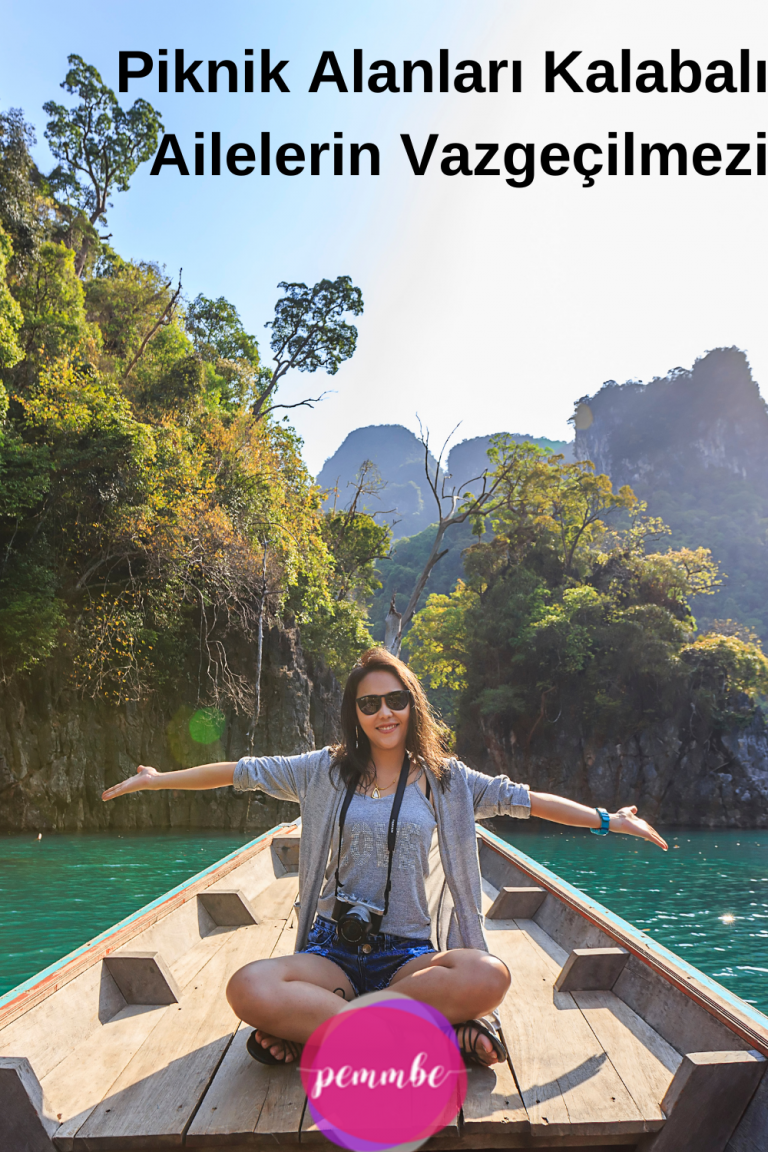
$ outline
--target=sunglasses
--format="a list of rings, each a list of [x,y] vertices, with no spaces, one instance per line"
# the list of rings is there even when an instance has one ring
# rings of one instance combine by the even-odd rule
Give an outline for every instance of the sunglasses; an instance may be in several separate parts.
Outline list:
[[[391,710],[397,712],[405,710],[411,702],[411,690],[403,689],[380,695],[366,695],[356,699],[356,703],[362,713],[371,716],[379,712],[382,706],[382,700],[386,702],[387,707]]]

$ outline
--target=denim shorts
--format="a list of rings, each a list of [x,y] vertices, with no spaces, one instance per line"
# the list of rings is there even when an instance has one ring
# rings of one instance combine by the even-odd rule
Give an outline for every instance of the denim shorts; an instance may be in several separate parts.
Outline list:
[[[370,934],[365,943],[371,950],[365,954],[361,945],[352,944],[336,937],[336,923],[318,915],[310,931],[306,945],[301,952],[324,956],[334,962],[345,972],[357,996],[387,988],[398,970],[410,960],[436,951],[430,940],[403,937],[386,933]]]

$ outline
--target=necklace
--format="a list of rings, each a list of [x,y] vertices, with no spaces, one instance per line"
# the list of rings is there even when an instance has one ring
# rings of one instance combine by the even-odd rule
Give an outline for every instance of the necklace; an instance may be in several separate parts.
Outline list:
[[[381,798],[382,792],[387,790],[392,787],[397,782],[393,782],[385,786],[381,790],[376,782],[370,794],[372,799],[377,800]],[[409,772],[409,777],[411,771],[414,771],[412,766]]]

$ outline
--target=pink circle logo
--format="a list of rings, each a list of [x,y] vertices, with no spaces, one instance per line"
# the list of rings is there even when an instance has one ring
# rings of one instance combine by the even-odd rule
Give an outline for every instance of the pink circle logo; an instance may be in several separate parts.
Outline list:
[[[412,1152],[456,1117],[466,1094],[466,1072],[453,1027],[438,1010],[397,993],[387,991],[360,997],[316,1029],[305,1045],[301,1060],[301,1074],[310,1112],[319,1130],[331,1141],[354,1152],[383,1152],[390,1149]]]

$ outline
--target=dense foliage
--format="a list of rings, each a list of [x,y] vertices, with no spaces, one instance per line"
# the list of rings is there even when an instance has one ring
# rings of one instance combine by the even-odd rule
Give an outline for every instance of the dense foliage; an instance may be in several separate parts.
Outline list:
[[[425,565],[433,543],[437,526],[434,524],[418,533],[395,541],[388,556],[378,561],[376,566],[380,585],[371,598],[369,610],[371,631],[376,641],[383,641],[386,614],[394,596],[396,610],[402,613],[405,609],[417,580]],[[418,602],[417,612],[425,606],[428,596],[435,593],[449,593],[456,585],[457,580],[464,576],[463,553],[475,540],[470,523],[466,522],[453,527],[446,533],[443,545],[447,552],[430,573],[428,582]]]
[[[480,540],[464,552],[465,576],[449,594],[431,594],[406,639],[411,665],[440,695],[438,699],[452,710],[460,733],[480,729],[485,739],[530,746],[551,736],[557,724],[600,741],[617,741],[673,717],[714,730],[750,719],[768,687],[768,663],[755,638],[728,627],[729,634],[697,633],[690,600],[713,594],[720,581],[708,548],[659,548],[669,530],[660,520],[646,517],[645,507],[627,486],[615,493],[609,480],[586,462],[568,463],[533,446],[495,437],[491,464],[508,467],[504,504],[491,519],[492,538]],[[606,525],[620,511],[629,525],[620,531]]]
[[[80,691],[115,702],[137,699],[158,687],[184,682],[201,701],[253,708],[253,646],[263,607],[271,617],[299,623],[304,640],[341,672],[368,642],[364,601],[375,585],[373,559],[387,552],[389,533],[355,508],[327,518],[291,427],[271,414],[278,375],[260,364],[258,344],[227,299],[199,296],[189,304],[159,264],[124,260],[98,233],[112,192],[126,189],[135,167],[146,158],[159,122],[152,108],[140,101],[125,113],[94,69],[75,56],[63,87],[81,100],[75,108],[47,104],[49,140],[59,164],[47,178],[36,169],[29,152],[35,137],[18,109],[0,116],[0,678],[20,675],[55,655]],[[335,371],[354,349],[357,332],[343,315],[362,311],[362,297],[346,276],[314,286],[284,285],[272,331],[288,344],[288,368]]]

